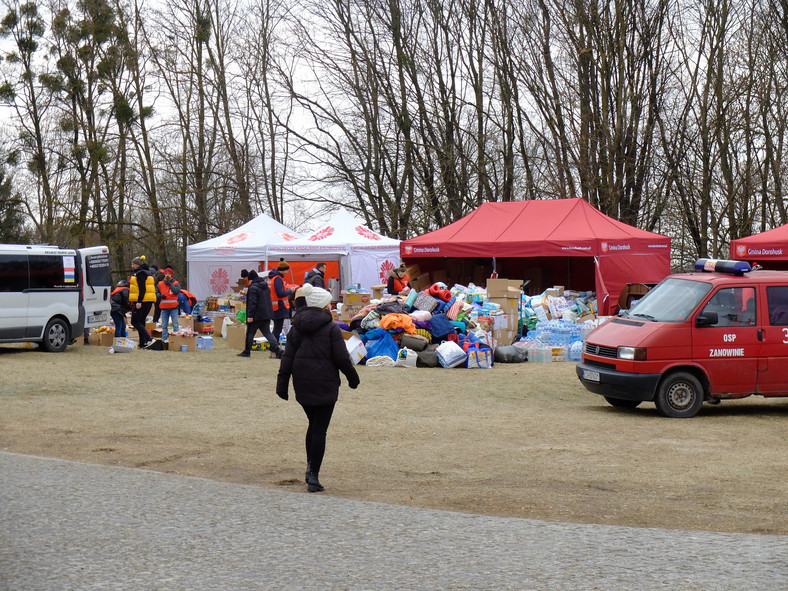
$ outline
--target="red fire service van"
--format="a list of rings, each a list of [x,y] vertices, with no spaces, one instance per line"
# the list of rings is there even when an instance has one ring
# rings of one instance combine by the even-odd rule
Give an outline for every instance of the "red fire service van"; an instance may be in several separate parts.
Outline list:
[[[666,278],[634,305],[626,315],[612,318],[592,331],[586,339],[582,361],[576,368],[579,379],[589,391],[603,396],[612,406],[634,408],[644,401],[653,401],[660,413],[668,417],[687,418],[696,415],[705,400],[715,404],[724,399],[742,398],[754,394],[766,396],[788,396],[788,271],[752,270],[748,262],[701,259],[694,264],[696,272],[672,275]]]

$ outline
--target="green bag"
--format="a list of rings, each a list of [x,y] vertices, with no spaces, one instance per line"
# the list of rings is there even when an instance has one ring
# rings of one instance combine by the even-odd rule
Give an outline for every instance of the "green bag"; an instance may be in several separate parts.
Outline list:
[[[244,323],[246,322],[246,316],[247,318],[246,309],[240,309],[236,314],[236,318],[239,322]]]

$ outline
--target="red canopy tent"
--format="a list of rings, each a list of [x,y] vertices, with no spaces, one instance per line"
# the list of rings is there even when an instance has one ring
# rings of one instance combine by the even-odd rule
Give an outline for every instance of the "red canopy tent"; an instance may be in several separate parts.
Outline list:
[[[596,291],[600,315],[615,313],[620,293],[627,283],[656,283],[670,273],[670,238],[634,227],[606,216],[583,199],[567,199],[485,203],[463,218],[445,227],[400,243],[400,253],[407,263],[419,263],[420,268],[430,271],[447,265],[446,259],[469,259],[494,258],[498,276],[512,279],[527,278],[537,269],[545,287],[558,283],[572,289]]]
[[[744,260],[751,263],[757,262],[766,268],[780,270],[788,270],[788,225],[784,225],[761,233],[738,239],[732,241],[730,246],[731,258],[735,260]]]

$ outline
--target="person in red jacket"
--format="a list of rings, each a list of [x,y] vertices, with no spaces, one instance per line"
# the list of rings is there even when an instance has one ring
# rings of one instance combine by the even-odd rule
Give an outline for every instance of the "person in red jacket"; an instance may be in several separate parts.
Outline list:
[[[306,480],[309,492],[318,492],[324,490],[318,478],[324,456],[327,431],[338,396],[340,384],[340,371],[347,377],[349,387],[353,389],[359,387],[360,379],[347,350],[340,328],[333,320],[330,309],[331,293],[323,289],[307,284],[302,287],[307,304],[294,316],[277,377],[276,393],[281,399],[288,400],[288,386],[292,376],[296,400],[302,407],[308,419],[308,427],[305,441],[307,461]]]
[[[161,311],[162,340],[166,342],[168,340],[169,332],[168,328],[171,321],[174,332],[178,332],[179,328],[178,318],[179,314],[179,304],[178,295],[181,291],[178,281],[174,279],[174,270],[170,267],[166,267],[163,272],[165,277],[157,283],[157,292],[159,304]]]

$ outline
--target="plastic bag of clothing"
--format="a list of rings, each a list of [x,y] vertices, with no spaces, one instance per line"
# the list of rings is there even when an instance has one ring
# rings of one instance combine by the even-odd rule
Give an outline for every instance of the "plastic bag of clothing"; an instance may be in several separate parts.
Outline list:
[[[376,356],[368,359],[366,363],[366,367],[392,367],[395,365],[395,361],[386,355]]]
[[[396,342],[388,332],[381,329],[374,329],[371,333],[375,333],[375,338],[371,338],[366,342],[367,355],[368,359],[379,356],[386,356],[396,361],[399,352],[399,348]],[[368,338],[371,334],[367,333]]]
[[[424,368],[436,368],[441,366],[436,352],[437,345],[426,348],[422,351],[417,352],[417,367]]]
[[[467,357],[467,355],[457,343],[452,341],[447,341],[442,343],[437,347],[436,351],[440,363],[443,367],[448,368],[454,367],[464,363]]]
[[[398,353],[398,357],[395,363],[394,362],[395,367],[410,367],[415,368],[417,365],[417,360],[418,356],[416,351],[406,348],[401,348]]]
[[[380,326],[381,314],[376,310],[372,310],[364,317],[360,324],[360,328],[365,331],[369,331],[374,329]]]
[[[523,347],[519,347],[512,345],[506,345],[495,348],[494,353],[494,361],[500,363],[521,363],[527,361],[527,352]]]

